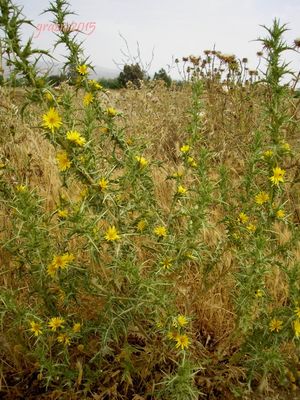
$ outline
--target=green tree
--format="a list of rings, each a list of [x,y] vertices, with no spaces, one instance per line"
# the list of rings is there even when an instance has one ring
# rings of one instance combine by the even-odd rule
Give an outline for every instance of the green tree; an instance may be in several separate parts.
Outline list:
[[[109,89],[120,89],[122,86],[118,78],[100,78],[98,81],[104,88]]]
[[[141,83],[146,77],[144,72],[138,63],[134,64],[130,64],[132,65],[126,64],[124,65],[123,70],[119,75],[118,79],[122,87],[126,87],[126,86],[128,82],[132,82],[135,87],[140,88],[141,84]]]
[[[170,76],[167,73],[164,68],[161,68],[159,71],[154,74],[153,80],[161,80],[165,82],[167,87],[170,87],[172,82],[172,80]]]

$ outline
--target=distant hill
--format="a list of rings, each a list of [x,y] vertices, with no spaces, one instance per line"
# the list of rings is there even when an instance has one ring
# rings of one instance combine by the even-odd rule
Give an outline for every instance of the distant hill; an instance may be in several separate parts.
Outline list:
[[[96,65],[95,67],[94,65],[94,71],[90,71],[90,77],[94,79],[106,78],[107,79],[114,78],[118,77],[119,73],[121,72],[116,69],[113,69]],[[61,72],[63,67],[63,63],[57,63],[52,65],[50,64],[42,63],[38,65],[38,69],[42,72],[50,71],[51,76],[52,75],[59,75]]]
[[[118,77],[120,71],[116,69],[109,68],[95,65],[97,66],[94,67],[94,71],[95,72],[91,71],[90,76],[91,78],[96,79],[104,78],[107,79],[112,79]],[[56,63],[54,64],[42,62],[37,65],[38,70],[42,73],[47,73],[48,71],[49,75],[60,75],[62,71],[63,65],[62,63]],[[6,77],[9,72],[9,69],[4,65],[4,74]]]

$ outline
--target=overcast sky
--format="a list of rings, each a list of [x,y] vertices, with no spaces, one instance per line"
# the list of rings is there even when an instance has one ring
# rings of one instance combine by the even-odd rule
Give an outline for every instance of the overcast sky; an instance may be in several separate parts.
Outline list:
[[[250,67],[254,67],[257,63],[256,53],[260,48],[260,44],[254,41],[257,37],[265,34],[263,29],[259,25],[270,25],[275,17],[288,24],[289,30],[285,35],[287,42],[292,43],[295,38],[300,36],[300,0],[120,0],[69,0],[72,8],[77,15],[69,18],[69,22],[96,23],[95,29],[92,33],[92,25],[85,25],[86,35],[81,35],[85,42],[86,53],[94,64],[113,69],[117,69],[113,61],[121,62],[122,58],[121,49],[126,50],[124,43],[118,34],[121,33],[126,39],[132,54],[136,55],[136,41],[140,46],[142,59],[145,63],[151,59],[152,50],[154,47],[154,58],[150,72],[154,72],[172,63],[172,57],[180,57],[192,54],[201,55],[204,49],[210,49],[215,45],[217,50],[227,53],[233,53],[240,57],[249,57]],[[33,20],[35,24],[49,23],[50,14],[41,15],[42,11],[48,7],[48,0],[18,0],[17,3],[24,6],[24,13]],[[46,28],[35,40],[35,44],[41,47],[51,48],[55,36]],[[293,59],[293,69],[300,69],[300,54],[290,54],[288,58]],[[25,34],[34,33],[33,29]],[[59,52],[63,54],[62,47]]]

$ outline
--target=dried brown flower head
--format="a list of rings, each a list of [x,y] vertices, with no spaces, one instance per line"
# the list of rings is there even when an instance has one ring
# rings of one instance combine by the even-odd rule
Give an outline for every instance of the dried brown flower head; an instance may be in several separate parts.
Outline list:
[[[295,47],[300,47],[300,37],[299,37],[294,40]]]

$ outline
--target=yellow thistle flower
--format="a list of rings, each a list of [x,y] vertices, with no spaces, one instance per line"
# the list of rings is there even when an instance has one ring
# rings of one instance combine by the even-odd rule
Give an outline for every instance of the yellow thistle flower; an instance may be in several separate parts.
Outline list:
[[[160,264],[161,264],[164,269],[170,269],[172,266],[172,260],[173,262],[172,258],[164,258],[166,259],[162,260]]]
[[[183,145],[180,149],[181,152],[184,153],[184,154],[189,152],[190,150],[190,146],[188,145]]]
[[[103,86],[100,84],[95,80],[89,80],[88,82],[90,86],[96,90],[100,90],[103,89]]]
[[[176,339],[176,348],[181,348],[183,351],[186,347],[187,349],[189,345],[190,344],[189,339],[187,335],[177,335],[175,341]]]
[[[64,219],[68,217],[69,213],[68,210],[64,209],[60,210],[58,210],[57,214],[59,218],[60,218]]]
[[[278,332],[282,329],[283,321],[279,320],[275,318],[271,320],[269,324],[269,328],[271,332]]]
[[[298,318],[300,318],[300,307],[296,307],[294,311]]]
[[[264,155],[264,158],[271,158],[273,155],[274,154],[272,150],[268,150],[266,151],[265,151],[263,155]]]
[[[148,162],[144,157],[140,156],[136,156],[135,158],[141,168],[146,167],[148,163]]]
[[[197,164],[193,158],[194,157],[188,157],[188,158],[187,160],[191,167],[196,168],[197,166]]]
[[[255,232],[257,228],[256,225],[255,225],[251,223],[247,225],[246,228],[249,232]]]
[[[276,216],[277,218],[281,219],[285,217],[285,211],[281,209],[279,209],[278,211],[277,209]]]
[[[258,298],[263,297],[264,293],[261,289],[258,289],[255,293],[255,297]]]
[[[59,317],[54,317],[52,318],[51,318],[48,324],[49,328],[51,328],[52,331],[56,331],[59,328],[63,328],[64,326],[65,320],[63,318]]]
[[[269,197],[268,193],[267,193],[263,191],[259,192],[255,197],[255,201],[257,204],[262,205],[267,202],[269,201]]]
[[[40,323],[38,323],[34,321],[30,321],[30,327],[31,325],[30,331],[34,333],[35,336],[38,336],[42,334],[42,331]]]
[[[273,177],[272,175],[269,179],[271,180],[272,184],[272,185],[276,185],[278,186],[280,182],[284,182],[284,178],[283,177],[285,173],[285,170],[284,170],[279,167],[275,167],[274,169],[273,167]]]
[[[176,323],[181,327],[183,327],[188,324],[188,320],[187,319],[184,315],[180,314],[181,315],[178,315],[176,319]]]
[[[140,220],[137,224],[137,230],[140,232],[144,231],[144,230],[147,226],[148,225],[147,221],[142,219],[143,220]]]
[[[50,130],[53,134],[55,129],[59,129],[62,124],[62,122],[61,118],[55,108],[51,107],[47,113],[42,116],[43,120],[43,127]]]
[[[247,223],[249,219],[249,217],[243,212],[242,211],[239,215],[238,219],[240,223],[241,222],[243,224]]]
[[[175,331],[169,331],[167,334],[167,338],[171,340],[176,340],[176,339],[178,335],[179,334]]]
[[[69,253],[66,253],[62,255],[56,255],[54,256],[52,261],[49,265],[47,269],[47,273],[52,277],[55,277],[56,273],[59,269],[66,269],[69,263],[70,264],[75,259],[74,255]]]
[[[93,102],[94,98],[93,94],[89,92],[85,94],[83,100],[83,105],[86,106],[87,106]]]
[[[47,273],[51,278],[55,278],[57,273],[58,268],[57,267],[55,264],[52,263],[48,265],[47,269]]]
[[[175,172],[172,176],[175,178],[179,178],[183,177],[184,173],[184,171],[182,170],[177,170],[177,172]]]
[[[289,143],[283,141],[281,144],[281,149],[287,152],[289,152],[291,149],[291,147]]]
[[[83,64],[81,65],[80,65],[76,67],[76,71],[82,76],[84,76],[88,74],[88,69],[87,65]]]
[[[74,130],[66,132],[66,136],[67,140],[71,142],[76,144],[81,147],[85,145],[86,141],[84,137],[82,137],[78,131]]]
[[[68,154],[65,152],[67,151],[61,151],[57,153],[56,158],[58,165],[59,170],[61,171],[65,171],[71,167],[71,162],[68,157]]]
[[[69,345],[70,343],[70,338],[67,334],[63,333],[62,333],[57,337],[57,341],[60,343],[64,343],[62,344]]]
[[[167,235],[167,229],[163,226],[157,226],[154,230],[154,234],[159,237],[166,237]]]
[[[110,226],[106,232],[105,237],[106,240],[109,241],[115,241],[120,239],[120,237],[116,228],[114,227],[116,226]]]
[[[27,190],[27,186],[25,185],[17,185],[16,188],[17,191],[21,193],[24,192],[28,191]]]
[[[108,180],[106,180],[106,179],[102,177],[99,181],[98,184],[100,188],[101,191],[105,191],[108,187]]]
[[[71,253],[64,253],[62,257],[64,261],[68,264],[75,260],[75,256]]]
[[[117,110],[112,107],[108,107],[106,111],[108,116],[111,117],[115,117],[117,114]]]
[[[300,320],[298,319],[294,321],[293,324],[294,331],[296,338],[299,338],[300,334]]]
[[[76,333],[80,332],[81,328],[81,324],[79,323],[74,323],[73,328],[72,326],[72,330],[75,334]]]
[[[177,188],[177,193],[180,194],[185,194],[187,191],[187,189],[181,185],[180,184]]]
[[[62,255],[55,255],[52,262],[57,268],[65,269],[68,263],[74,260],[74,256],[68,253],[66,253]]]

